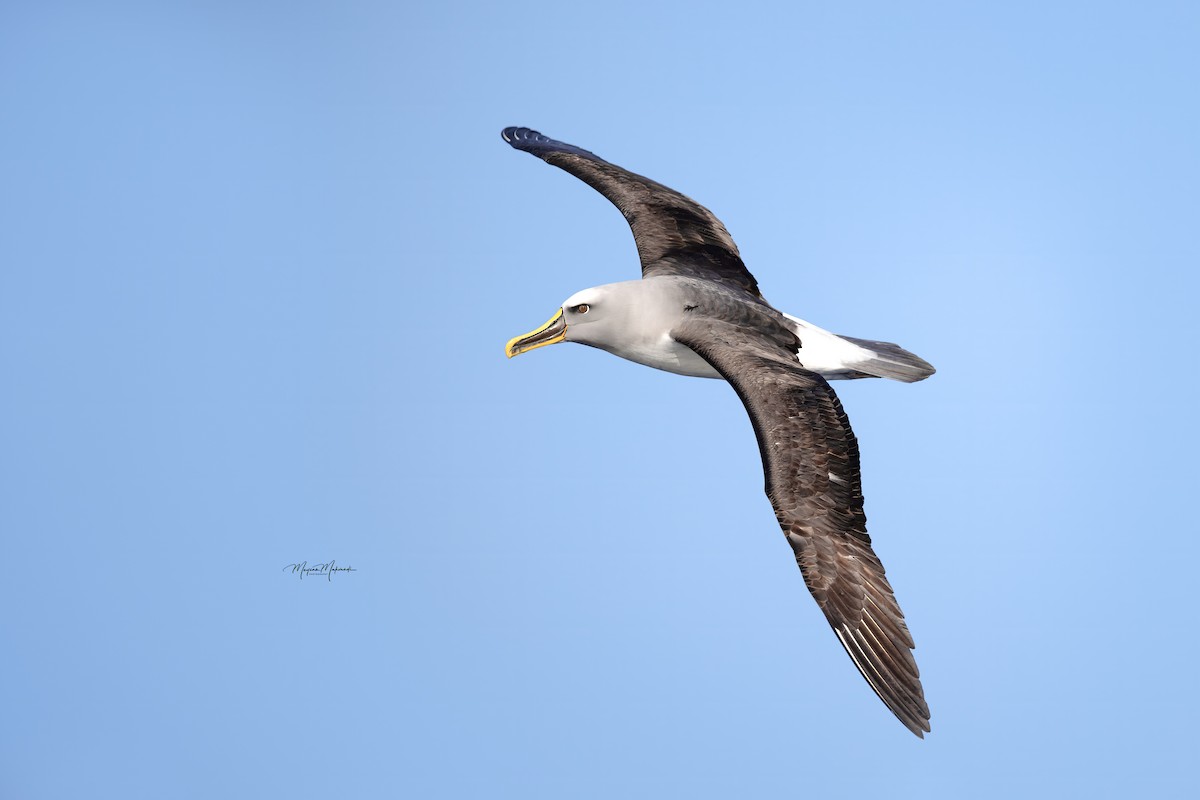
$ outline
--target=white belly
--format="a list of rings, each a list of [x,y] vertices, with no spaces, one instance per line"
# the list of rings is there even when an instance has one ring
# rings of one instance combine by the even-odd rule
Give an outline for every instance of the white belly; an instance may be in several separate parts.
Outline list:
[[[693,377],[718,378],[722,377],[711,365],[689,348],[673,340],[666,334],[660,338],[612,347],[603,348],[615,355],[640,364],[673,373]]]

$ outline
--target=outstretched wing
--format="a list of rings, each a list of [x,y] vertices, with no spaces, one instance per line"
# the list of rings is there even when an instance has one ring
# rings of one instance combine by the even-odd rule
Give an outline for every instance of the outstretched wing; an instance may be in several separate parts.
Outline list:
[[[848,654],[873,689],[898,718],[918,737],[929,730],[929,713],[912,650],[914,644],[866,529],[857,442],[837,396],[822,377],[800,367],[789,350],[757,333],[727,320],[698,316],[684,321],[671,335],[706,359],[736,389],[752,420],[764,464],[766,491],[810,590]]]
[[[707,209],[676,191],[610,163],[583,149],[554,140],[528,128],[510,127],[502,131],[502,138],[516,149],[528,152],[584,181],[603,195],[619,209],[631,227],[638,250],[644,277],[659,275],[682,275],[711,281],[761,297],[756,281],[746,268],[734,242],[719,219]]]

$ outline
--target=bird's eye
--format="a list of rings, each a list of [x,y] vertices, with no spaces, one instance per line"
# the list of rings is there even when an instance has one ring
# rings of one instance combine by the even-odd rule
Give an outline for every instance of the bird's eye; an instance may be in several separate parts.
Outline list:
[[[590,306],[585,303],[576,305],[573,310],[574,312],[581,314],[586,314],[590,310]]]

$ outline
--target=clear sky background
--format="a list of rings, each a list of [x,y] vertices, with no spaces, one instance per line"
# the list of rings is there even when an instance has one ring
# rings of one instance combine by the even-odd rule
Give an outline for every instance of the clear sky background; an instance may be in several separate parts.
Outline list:
[[[1200,247],[1200,16],[1191,3],[697,3],[6,3],[0,11],[0,639],[0,797],[923,797],[1179,796],[1190,788],[1196,749],[1195,298]],[[637,276],[636,250],[620,214],[586,186],[500,141],[501,127],[527,124],[681,190],[721,216],[773,304],[837,332],[901,342],[940,370],[920,385],[865,380],[837,386],[861,442],[869,525],[916,639],[934,730],[921,742],[895,721],[853,668],[807,592],[766,499],[751,424],[728,385],[655,372],[576,345],[504,360],[503,342],[542,323],[574,290]],[[323,581],[286,574],[285,564],[334,560],[357,571]]]

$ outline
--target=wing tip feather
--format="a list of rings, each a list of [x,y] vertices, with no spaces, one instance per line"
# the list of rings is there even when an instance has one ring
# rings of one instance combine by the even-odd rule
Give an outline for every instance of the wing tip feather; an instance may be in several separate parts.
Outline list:
[[[930,731],[930,716],[919,677],[908,681],[901,680],[898,687],[891,670],[881,669],[884,665],[875,663],[878,659],[877,653],[874,659],[869,656],[867,644],[849,625],[843,625],[844,630],[834,626],[834,632],[860,673],[874,692],[900,722],[918,738],[924,739],[924,734]]]
[[[540,139],[545,140],[549,139],[534,129],[518,126],[510,126],[503,129],[501,132],[502,139],[513,147],[520,148],[522,144],[530,141],[535,142]]]
[[[501,131],[502,139],[513,148],[527,152],[539,157],[544,158],[551,153],[560,153],[578,155],[593,159],[599,159],[595,154],[578,147],[552,138],[533,129],[520,126],[508,126]]]

